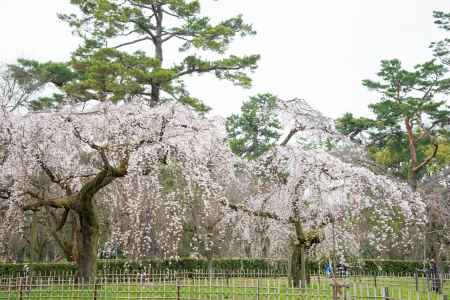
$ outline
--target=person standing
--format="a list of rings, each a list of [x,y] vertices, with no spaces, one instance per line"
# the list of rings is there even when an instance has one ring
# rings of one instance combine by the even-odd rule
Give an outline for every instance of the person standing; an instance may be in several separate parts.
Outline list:
[[[430,272],[432,284],[432,291],[439,293],[441,292],[441,285],[438,267],[436,261],[433,259],[431,259],[430,264]]]

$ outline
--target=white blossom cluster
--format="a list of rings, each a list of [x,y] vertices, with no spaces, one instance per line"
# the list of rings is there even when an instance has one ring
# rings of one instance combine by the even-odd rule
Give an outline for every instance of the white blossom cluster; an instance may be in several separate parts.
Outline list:
[[[288,241],[293,234],[292,220],[300,221],[306,231],[319,230],[323,240],[316,249],[318,253],[329,253],[334,236],[339,251],[344,254],[358,254],[364,243],[369,242],[378,253],[394,246],[406,249],[411,246],[412,237],[423,223],[424,207],[421,199],[404,184],[385,176],[377,175],[365,168],[342,160],[321,148],[309,147],[290,142],[274,148],[258,160],[248,162],[235,157],[228,148],[223,120],[206,118],[181,105],[167,104],[151,108],[143,104],[112,105],[105,103],[83,111],[71,106],[54,113],[31,113],[24,116],[5,114],[0,120],[0,187],[11,191],[9,198],[0,200],[0,246],[6,248],[9,240],[21,233],[28,217],[23,208],[41,199],[65,197],[75,194],[107,164],[116,167],[126,160],[127,174],[105,186],[95,197],[101,221],[106,231],[101,253],[113,253],[120,249],[126,257],[135,258],[146,256],[177,257],[187,236],[189,245],[194,252],[209,258],[225,247],[242,241],[253,248],[246,254],[281,255],[286,252]],[[319,132],[333,137],[333,123],[301,100],[282,102],[280,108],[286,130],[295,129],[302,137],[317,136]],[[332,231],[331,219],[335,220]],[[258,212],[269,213],[264,216]]]
[[[11,142],[3,143],[8,155],[2,166],[0,182],[12,182],[12,196],[4,202],[6,208],[1,219],[1,241],[7,241],[7,236],[16,234],[25,217],[23,207],[37,200],[31,194],[46,198],[64,197],[79,191],[85,182],[96,175],[102,168],[104,158],[111,166],[118,166],[121,160],[129,156],[126,176],[105,187],[95,198],[105,223],[110,225],[110,234],[105,251],[111,251],[116,247],[122,247],[128,255],[135,257],[148,252],[175,257],[187,218],[188,210],[194,198],[201,202],[202,218],[219,213],[224,205],[217,205],[218,201],[225,196],[225,189],[222,183],[227,182],[226,177],[233,175],[233,170],[227,162],[232,163],[232,156],[225,143],[223,130],[219,130],[213,122],[180,105],[163,105],[157,108],[151,108],[145,105],[131,104],[116,106],[103,104],[84,112],[67,108],[56,113],[34,113],[23,116],[9,115],[2,119],[1,141],[11,138]],[[165,227],[153,228],[154,223],[166,223]],[[99,148],[105,154],[105,158],[100,155]],[[209,202],[216,201],[215,206]]]
[[[259,188],[248,199],[248,206],[257,211],[271,212],[282,220],[271,220],[269,228],[264,229],[271,239],[272,255],[285,248],[288,241],[295,234],[293,221],[301,223],[305,232],[320,231],[322,241],[315,249],[319,255],[329,256],[332,251],[337,251],[343,255],[359,255],[363,248],[370,248],[375,256],[394,248],[398,249],[399,253],[407,253],[420,237],[420,228],[425,224],[425,206],[419,194],[411,191],[407,184],[387,176],[377,175],[367,168],[361,166],[361,162],[349,163],[322,147],[306,147],[301,141],[296,143],[294,135],[290,142],[276,147],[254,164],[253,173],[260,179]],[[292,129],[297,128],[302,136],[317,136],[317,131],[321,131],[326,136],[333,136],[333,123],[300,99],[283,102],[286,110],[281,115],[286,117],[284,122]],[[354,152],[346,157],[362,152],[359,146],[353,144],[353,149],[349,148],[350,142],[335,133],[335,141],[339,141],[339,148]],[[252,239],[249,227],[256,226],[250,219],[243,226],[244,238]],[[256,247],[262,247],[261,243],[249,241]]]

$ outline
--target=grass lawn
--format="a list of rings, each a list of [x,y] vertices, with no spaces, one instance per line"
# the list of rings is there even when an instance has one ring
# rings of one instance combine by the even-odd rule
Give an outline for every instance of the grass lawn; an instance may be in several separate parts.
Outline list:
[[[306,288],[301,289],[288,287],[286,278],[223,278],[201,279],[181,279],[177,282],[162,280],[151,281],[147,279],[135,283],[136,277],[130,277],[124,281],[107,282],[100,278],[95,285],[82,286],[69,281],[51,282],[45,279],[35,281],[31,287],[23,288],[20,292],[17,287],[9,289],[4,285],[0,291],[0,299],[135,299],[237,299],[241,300],[252,299],[293,299],[332,299],[333,292],[330,278],[320,277],[311,277],[311,284]],[[418,284],[419,292],[416,292],[415,277],[356,277],[338,279],[339,283],[346,285],[339,292],[340,299],[381,299],[383,292],[382,288],[387,286],[390,299],[433,300],[440,300],[442,296],[432,292],[428,292],[431,288],[424,278],[419,278]],[[450,295],[450,281],[444,284],[443,294]]]

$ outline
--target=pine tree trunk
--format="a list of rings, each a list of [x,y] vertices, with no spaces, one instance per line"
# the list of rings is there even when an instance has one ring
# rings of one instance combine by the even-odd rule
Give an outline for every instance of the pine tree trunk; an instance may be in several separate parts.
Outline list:
[[[155,57],[158,61],[159,68],[161,68],[163,63],[163,49],[162,44],[163,46],[162,38],[163,28],[162,24],[163,14],[161,5],[157,5],[156,20],[156,35],[153,41],[155,49]],[[161,83],[159,79],[156,79],[151,85],[151,95],[150,106],[155,106],[160,103]]]
[[[408,183],[413,190],[414,191],[416,191],[417,187],[417,172],[416,168],[418,163],[417,157],[417,153],[416,142],[414,135],[414,131],[412,123],[410,119],[406,118],[404,122],[405,122],[405,128],[407,133],[408,139],[408,146],[410,157],[410,169],[408,177]]]
[[[150,106],[153,107],[157,105],[160,101],[160,84],[158,83],[153,83],[155,84],[151,84],[151,95]]]

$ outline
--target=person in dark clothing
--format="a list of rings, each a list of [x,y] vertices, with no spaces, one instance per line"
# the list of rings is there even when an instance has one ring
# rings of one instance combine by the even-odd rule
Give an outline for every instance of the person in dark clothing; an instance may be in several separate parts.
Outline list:
[[[345,263],[339,263],[337,267],[338,277],[347,277],[347,267]]]
[[[441,285],[438,267],[436,262],[433,258],[430,262],[430,271],[432,286],[432,291],[439,293],[441,292]]]

